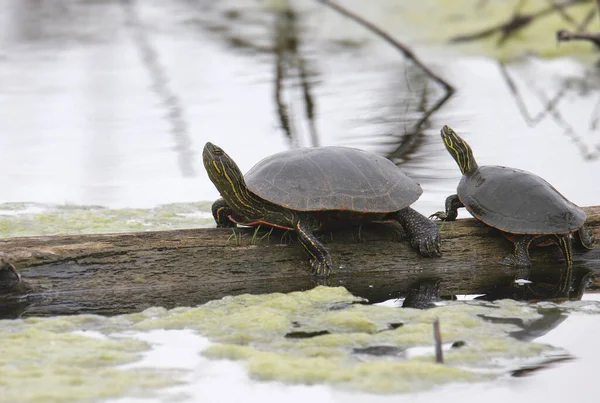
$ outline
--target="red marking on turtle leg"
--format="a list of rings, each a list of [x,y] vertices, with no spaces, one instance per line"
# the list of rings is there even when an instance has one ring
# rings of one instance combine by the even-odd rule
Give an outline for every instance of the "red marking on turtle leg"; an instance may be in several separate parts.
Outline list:
[[[229,216],[229,219],[233,222],[239,225],[248,226],[253,226],[264,225],[277,228],[288,230],[292,229],[293,228],[281,225],[271,223],[260,220],[249,222],[242,222],[233,218],[232,216]]]

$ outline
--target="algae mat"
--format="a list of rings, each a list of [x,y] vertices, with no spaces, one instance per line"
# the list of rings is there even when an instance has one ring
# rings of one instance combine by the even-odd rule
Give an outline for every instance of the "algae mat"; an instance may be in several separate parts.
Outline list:
[[[533,337],[554,328],[569,311],[582,311],[593,314],[600,312],[598,302],[575,302],[559,305],[544,303],[529,305],[512,301],[488,302],[451,302],[425,311],[364,304],[343,288],[318,287],[306,292],[228,297],[194,308],[152,308],[140,313],[107,318],[92,315],[0,321],[0,402],[48,402],[93,401],[130,396],[168,396],[175,385],[186,382],[186,368],[178,368],[178,362],[171,362],[168,368],[144,367],[142,360],[156,348],[143,336],[159,329],[185,329],[212,341],[200,350],[189,349],[194,354],[200,352],[208,363],[235,359],[253,381],[280,381],[287,384],[331,385],[337,389],[383,394],[419,391],[448,383],[492,380],[522,366],[568,356],[568,352],[559,348],[530,341]],[[434,364],[432,322],[436,317],[440,319],[445,349],[445,365]]]
[[[182,229],[215,226],[210,209],[212,202],[198,202],[196,203],[177,203],[161,205],[151,209],[111,209],[99,206],[91,206],[61,205],[34,203],[0,203],[0,238],[65,234],[83,234]]]

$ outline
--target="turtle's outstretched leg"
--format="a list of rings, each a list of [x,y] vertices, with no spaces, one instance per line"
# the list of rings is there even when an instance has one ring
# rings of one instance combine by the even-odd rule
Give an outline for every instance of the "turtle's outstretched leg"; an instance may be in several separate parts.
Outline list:
[[[453,194],[448,197],[445,202],[445,212],[439,211],[431,215],[429,218],[437,218],[443,221],[453,221],[457,219],[458,213],[457,209],[465,206],[461,203],[459,199],[457,194]]]
[[[576,241],[576,245],[580,248],[586,249],[590,250],[594,248],[595,239],[591,232],[584,224],[576,233],[574,236]]]
[[[441,256],[440,247],[440,235],[438,226],[426,217],[409,207],[401,210],[397,213],[397,219],[408,235],[412,246],[417,249],[422,256],[430,257],[435,256]]]
[[[514,242],[514,253],[508,255],[501,260],[502,264],[518,266],[525,267],[531,266],[531,262],[528,251],[531,243],[536,237],[535,235],[519,235],[521,236],[516,236],[516,240]]]
[[[313,274],[320,276],[327,276],[333,271],[333,266],[330,255],[324,246],[315,236],[305,223],[299,221],[294,228],[300,242],[311,256],[312,258],[312,264]]]
[[[236,227],[236,224],[228,218],[233,214],[233,211],[227,202],[222,198],[215,200],[212,206],[212,213],[218,229],[219,228]]]

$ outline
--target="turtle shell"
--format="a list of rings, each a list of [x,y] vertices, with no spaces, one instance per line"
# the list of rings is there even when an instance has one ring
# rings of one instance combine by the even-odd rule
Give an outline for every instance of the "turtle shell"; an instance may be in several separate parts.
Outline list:
[[[472,174],[463,176],[458,187],[458,197],[472,215],[486,224],[506,232],[516,234],[554,234],[569,233],[578,229],[584,224],[586,216],[583,210],[568,200],[550,184],[543,179],[529,172],[513,168],[498,166],[481,166]]]
[[[407,207],[419,198],[422,193],[421,187],[388,159],[359,149],[332,146],[328,147],[302,148],[281,152],[270,156],[257,163],[245,176],[248,188],[261,198],[290,209],[302,211],[342,210],[366,213],[384,213],[397,211]]]

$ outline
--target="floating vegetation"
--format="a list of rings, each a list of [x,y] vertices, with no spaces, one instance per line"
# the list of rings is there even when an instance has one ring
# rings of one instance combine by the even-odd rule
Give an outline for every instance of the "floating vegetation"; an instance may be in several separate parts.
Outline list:
[[[164,396],[181,390],[167,387],[183,382],[192,367],[174,360],[167,365],[144,359],[153,353],[152,333],[166,335],[183,330],[188,337],[207,338],[213,343],[204,342],[184,344],[191,354],[198,354],[197,361],[205,373],[210,360],[234,360],[245,368],[250,378],[259,381],[272,380],[292,384],[325,384],[339,389],[380,394],[415,392],[454,382],[478,382],[512,374],[521,375],[573,357],[560,348],[530,341],[563,322],[555,311],[596,316],[600,311],[600,303],[591,301],[573,301],[560,305],[552,303],[527,304],[511,301],[485,302],[481,301],[453,302],[426,310],[367,305],[341,287],[333,288],[320,286],[309,291],[228,297],[196,307],[182,307],[169,310],[156,307],[139,313],[109,317],[92,315],[0,321],[0,402],[52,402],[93,401],[102,398],[145,395]],[[439,318],[444,351],[444,364],[436,364],[432,323]],[[165,343],[175,343],[176,339],[165,338]]]
[[[196,203],[181,203],[161,205],[151,209],[113,209],[97,206],[59,205],[51,205],[32,203],[8,203],[0,204],[0,238],[40,235],[105,233],[160,230],[193,228],[214,226],[214,221],[210,212],[211,202],[200,202]]]

